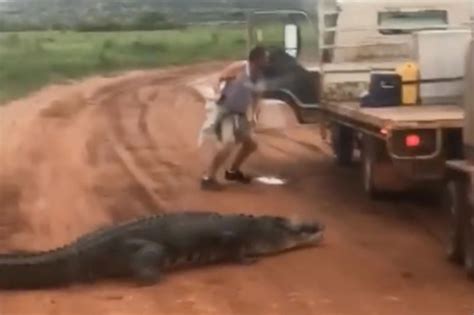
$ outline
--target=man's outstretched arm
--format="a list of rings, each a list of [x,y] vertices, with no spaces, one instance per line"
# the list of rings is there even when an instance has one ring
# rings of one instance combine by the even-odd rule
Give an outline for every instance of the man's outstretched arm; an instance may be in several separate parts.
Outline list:
[[[229,65],[225,68],[223,70],[219,75],[218,80],[214,88],[216,94],[220,94],[220,87],[223,82],[227,82],[232,80],[244,69],[246,65],[246,61],[237,61]]]

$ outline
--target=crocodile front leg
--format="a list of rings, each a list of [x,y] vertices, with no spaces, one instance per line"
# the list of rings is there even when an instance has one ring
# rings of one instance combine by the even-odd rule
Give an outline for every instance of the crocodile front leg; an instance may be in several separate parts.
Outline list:
[[[227,248],[227,250],[231,252],[231,256],[233,260],[243,265],[250,265],[256,263],[258,260],[258,258],[254,256],[249,256],[245,247],[241,239],[239,239],[235,233],[230,231],[224,231],[221,236],[221,241]]]
[[[258,262],[258,257],[248,255],[246,250],[244,249],[246,248],[241,248],[237,250],[236,257],[236,261],[241,264],[244,265],[250,265],[254,264]]]
[[[160,279],[160,267],[162,264],[164,257],[164,248],[159,244],[145,240],[129,240],[126,245],[134,248],[129,259],[130,268],[134,277],[140,285],[146,286],[156,284]]]

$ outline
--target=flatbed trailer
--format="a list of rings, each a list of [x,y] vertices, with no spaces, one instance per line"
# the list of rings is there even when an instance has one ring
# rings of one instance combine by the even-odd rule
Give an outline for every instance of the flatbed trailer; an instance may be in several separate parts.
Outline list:
[[[347,165],[352,162],[355,148],[361,152],[362,177],[365,191],[372,197],[376,198],[384,195],[385,192],[406,190],[428,182],[439,182],[443,180],[445,175],[445,167],[444,163],[446,159],[459,157],[461,150],[462,129],[464,112],[462,107],[455,105],[403,106],[383,108],[361,108],[359,104],[354,102],[339,102],[322,107],[322,113],[327,121],[331,122],[332,145],[337,161],[342,165]]]
[[[361,125],[370,126],[378,131],[382,129],[390,126],[394,129],[415,128],[462,128],[463,124],[464,112],[462,106],[448,104],[417,106],[405,106],[378,108],[361,108],[357,102],[341,102],[328,105],[320,108],[324,109],[327,115],[333,115],[345,120],[349,124],[355,127]]]

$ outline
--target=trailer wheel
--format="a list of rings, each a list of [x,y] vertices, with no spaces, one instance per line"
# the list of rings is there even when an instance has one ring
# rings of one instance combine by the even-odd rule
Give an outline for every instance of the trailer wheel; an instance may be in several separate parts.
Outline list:
[[[448,259],[457,263],[462,263],[464,258],[464,247],[465,222],[464,220],[466,216],[465,211],[465,194],[463,181],[459,179],[455,179],[448,182],[445,189],[443,201],[443,207],[448,219],[448,226],[446,235],[445,248]]]
[[[385,191],[378,185],[376,181],[377,171],[377,165],[382,161],[380,161],[383,157],[383,142],[380,141],[372,136],[364,135],[362,141],[362,151],[361,155],[362,161],[361,165],[362,167],[362,175],[364,191],[369,195],[371,199],[381,199],[385,195]]]
[[[467,217],[465,228],[464,242],[465,246],[464,251],[464,263],[468,276],[472,279],[474,279],[474,207],[470,207],[468,212]]]
[[[339,124],[335,124],[332,126],[331,137],[332,147],[338,164],[342,166],[346,166],[351,164],[353,159],[355,142],[354,139],[354,132],[352,128]]]
[[[371,154],[363,153],[362,156],[362,171],[363,183],[364,191],[373,199],[381,199],[382,193],[376,186],[374,180],[374,165],[375,163],[374,158]]]

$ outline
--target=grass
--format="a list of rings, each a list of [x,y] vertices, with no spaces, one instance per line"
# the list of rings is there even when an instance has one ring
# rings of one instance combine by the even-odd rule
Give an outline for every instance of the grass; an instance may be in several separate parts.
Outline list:
[[[23,96],[48,84],[63,81],[69,79],[75,79],[99,73],[106,73],[121,70],[154,68],[169,65],[188,64],[210,60],[245,58],[246,44],[246,34],[244,28],[219,26],[219,28],[201,27],[185,30],[127,32],[85,33],[73,32],[40,32],[0,33],[0,104],[13,99]]]

